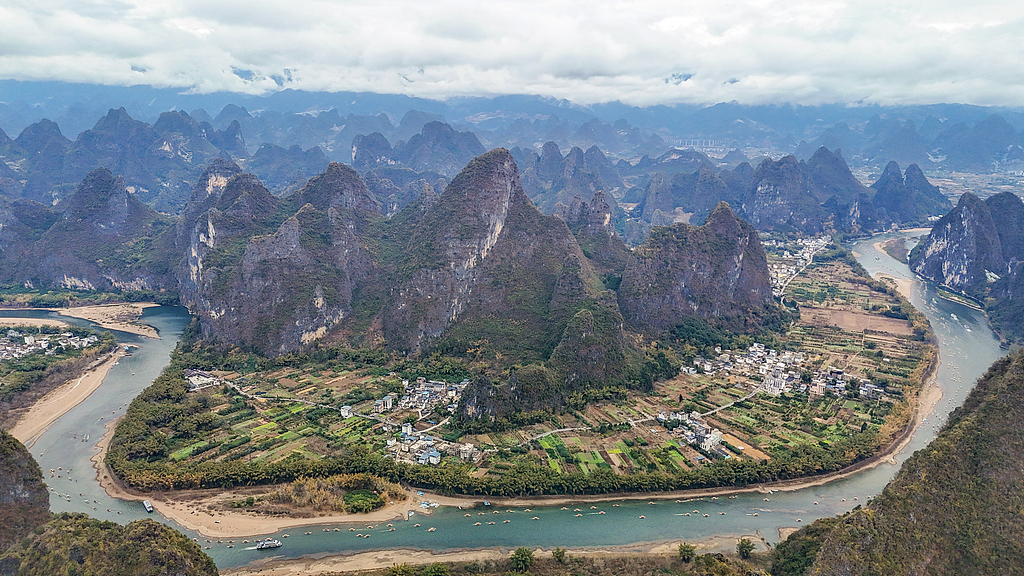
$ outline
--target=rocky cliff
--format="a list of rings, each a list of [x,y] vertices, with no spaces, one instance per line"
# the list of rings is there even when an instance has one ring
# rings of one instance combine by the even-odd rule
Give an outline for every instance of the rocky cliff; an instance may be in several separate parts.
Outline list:
[[[15,250],[5,250],[3,257],[7,260],[4,270],[9,281],[40,287],[56,286],[75,289],[156,290],[174,288],[167,266],[153,250],[158,237],[171,227],[171,221],[145,205],[127,189],[123,180],[103,167],[88,173],[71,196],[54,210],[26,201],[10,203],[2,215],[12,224],[19,223],[10,236],[0,236],[18,245],[17,236],[26,241]]]
[[[1024,255],[1004,253],[999,230],[1005,228],[1009,230],[1018,229],[1020,222],[1012,222],[1015,212],[1005,209],[995,213],[990,209],[989,202],[1004,202],[1011,206],[1021,205],[1020,199],[1013,195],[991,198],[984,202],[972,193],[965,193],[960,199],[956,207],[937,222],[929,234],[911,254],[910,266],[913,271],[925,277],[959,291],[974,293],[985,289],[988,284],[1009,272],[1008,258],[1020,258]]]
[[[224,162],[209,167],[178,224],[178,246],[186,255],[177,271],[182,301],[199,317],[204,337],[226,343],[230,342],[276,355],[320,339],[350,312],[354,285],[368,274],[373,267],[359,239],[378,207],[354,170],[334,162],[297,192],[284,200],[277,199],[255,178]]]
[[[880,177],[871,187],[874,191],[873,203],[876,209],[882,212],[884,221],[904,225],[926,222],[927,217],[946,213],[952,206],[936,187],[929,182],[917,164],[911,164],[907,169],[905,175],[901,173],[899,166],[896,162],[889,162]]]
[[[1024,338],[1024,308],[1020,305],[1024,297],[1024,217],[1024,204],[1018,196],[1007,192],[992,196],[983,201],[971,193],[964,194],[955,208],[938,221],[929,233],[910,254],[910,268],[922,276],[984,301],[993,327],[1008,341],[1018,341]]]
[[[743,330],[755,329],[762,311],[771,301],[771,289],[765,252],[753,227],[737,217],[726,203],[721,203],[712,212],[703,226],[696,227],[681,223],[665,228],[654,228],[649,240],[634,252],[623,274],[618,297],[623,316],[636,330],[657,334],[675,327],[684,317],[695,316]]]
[[[493,343],[501,342],[533,354],[549,354],[565,320],[550,316],[554,302],[567,310],[587,293],[587,287],[600,284],[570,231],[560,218],[541,215],[525,195],[520,184],[516,164],[506,149],[496,149],[473,160],[452,182],[411,231],[409,247],[385,322],[386,337],[390,345],[407,350],[419,349],[452,327],[444,339],[484,338]],[[573,280],[559,280],[568,259],[575,259]]]

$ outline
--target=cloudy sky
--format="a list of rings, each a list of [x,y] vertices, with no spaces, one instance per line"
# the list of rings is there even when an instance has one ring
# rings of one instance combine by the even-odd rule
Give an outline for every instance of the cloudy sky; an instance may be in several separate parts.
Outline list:
[[[434,98],[515,93],[547,95],[586,104],[616,100],[639,105],[682,102],[803,103],[859,102],[888,104],[953,102],[1018,106],[1024,104],[1024,3],[1019,0],[753,0],[547,1],[525,0],[351,0],[4,0],[0,5],[0,78],[175,87],[198,92],[225,91],[261,93],[282,89],[376,91]]]

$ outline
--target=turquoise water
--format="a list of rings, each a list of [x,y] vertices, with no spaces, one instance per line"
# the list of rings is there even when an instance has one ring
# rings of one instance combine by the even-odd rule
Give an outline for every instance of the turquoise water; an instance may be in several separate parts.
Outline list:
[[[221,569],[239,566],[261,558],[332,554],[401,547],[439,551],[470,547],[563,546],[576,547],[621,545],[675,539],[697,540],[713,536],[761,533],[769,542],[778,542],[778,528],[799,526],[820,517],[842,513],[878,494],[911,452],[927,445],[948,413],[963,401],[977,377],[1003,353],[981,312],[938,298],[932,286],[915,278],[911,301],[929,317],[938,338],[941,363],[937,380],[944,393],[941,403],[911,441],[910,447],[896,457],[897,465],[886,464],[822,486],[767,495],[752,494],[680,503],[662,500],[649,505],[646,497],[632,501],[579,504],[564,511],[559,507],[532,507],[529,513],[520,508],[499,508],[499,514],[493,514],[494,507],[468,511],[440,508],[428,516],[417,513],[410,522],[395,520],[393,533],[382,523],[369,530],[363,522],[294,528],[269,536],[281,539],[288,532],[284,548],[259,552],[237,542],[236,548],[228,549],[226,544],[202,543]],[[58,492],[72,495],[72,500],[51,496],[52,509],[86,512],[99,518],[125,522],[147,516],[155,517],[195,538],[199,536],[155,515],[147,515],[139,503],[119,501],[106,496],[95,480],[89,457],[95,452],[94,443],[103,433],[103,423],[123,412],[123,406],[159,374],[189,318],[181,308],[147,309],[145,319],[161,330],[162,340],[154,340],[118,333],[119,339],[141,345],[137,352],[114,368],[95,395],[60,419],[31,449],[44,469],[73,466],[71,477],[47,481]],[[908,268],[871,247],[873,243],[890,236],[880,236],[853,245],[866,269],[906,278],[914,278]],[[91,437],[89,443],[80,440],[85,433]],[[370,539],[355,536],[370,533]]]

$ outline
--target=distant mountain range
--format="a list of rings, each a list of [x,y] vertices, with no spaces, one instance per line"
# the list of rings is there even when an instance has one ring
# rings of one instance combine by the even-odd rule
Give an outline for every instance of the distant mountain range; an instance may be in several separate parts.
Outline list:
[[[319,93],[288,90],[262,97],[223,93],[202,95],[144,87],[114,87],[0,80],[0,127],[12,136],[44,118],[55,121],[68,139],[91,128],[108,109],[124,107],[132,117],[154,125],[165,111],[187,112],[196,122],[208,122],[216,131],[229,131],[232,122],[239,122],[250,156],[266,143],[285,149],[319,147],[328,160],[353,163],[351,149],[355,136],[381,133],[394,147],[421,132],[424,125],[433,120],[448,124],[457,132],[472,132],[485,149],[497,147],[532,149],[538,153],[544,142],[553,141],[562,149],[599,147],[607,156],[635,162],[646,155],[654,159],[673,147],[725,151],[740,149],[755,157],[770,153],[774,159],[790,153],[805,161],[819,148],[842,149],[851,165],[881,168],[891,159],[905,166],[916,163],[925,170],[990,170],[1019,164],[1024,157],[1020,132],[1024,126],[1024,109],[944,104],[922,106],[778,105],[748,106],[732,103],[639,107],[615,103],[581,106],[568,101],[532,96],[451,99],[443,102],[402,96],[365,93]]]

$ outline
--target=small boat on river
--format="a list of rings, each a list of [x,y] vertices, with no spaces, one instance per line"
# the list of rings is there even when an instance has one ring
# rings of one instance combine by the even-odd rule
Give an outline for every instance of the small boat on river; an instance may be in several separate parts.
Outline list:
[[[282,547],[283,543],[277,540],[264,540],[266,541],[261,541],[256,545],[256,549],[259,550],[272,549]]]

